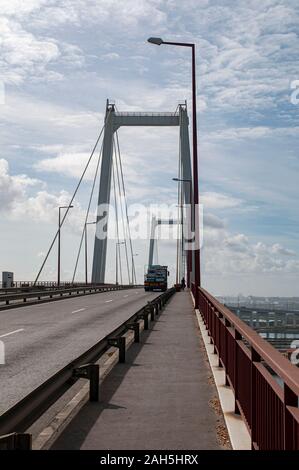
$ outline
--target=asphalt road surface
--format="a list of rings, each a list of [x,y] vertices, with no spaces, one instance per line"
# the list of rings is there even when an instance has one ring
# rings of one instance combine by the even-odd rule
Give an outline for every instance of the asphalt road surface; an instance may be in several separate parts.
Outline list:
[[[60,369],[119,326],[150,300],[156,297],[160,293],[147,293],[142,289],[135,289],[107,292],[8,310],[0,312],[0,341],[4,343],[5,349],[5,364],[2,366],[0,356],[0,415]]]

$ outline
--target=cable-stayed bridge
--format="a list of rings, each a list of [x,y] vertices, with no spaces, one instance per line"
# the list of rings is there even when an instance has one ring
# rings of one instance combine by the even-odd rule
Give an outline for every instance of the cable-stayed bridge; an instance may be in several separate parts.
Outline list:
[[[251,327],[214,297],[200,285],[199,266],[196,254],[200,249],[199,218],[189,140],[189,121],[186,103],[180,104],[174,113],[134,112],[119,112],[115,104],[107,102],[104,124],[34,281],[11,288],[3,288],[0,294],[1,324],[0,334],[1,356],[0,448],[71,449],[136,449],[140,448],[193,449],[299,449],[299,370],[295,365],[297,351],[292,354],[293,364],[276,350]],[[176,256],[176,287],[170,286],[166,292],[145,292],[142,285],[137,285],[134,245],[131,228],[118,129],[123,126],[176,126],[179,131],[179,161],[173,164],[178,169],[177,219],[151,218],[152,228],[149,234],[149,266],[153,262],[155,231],[158,225],[176,225],[178,233]],[[78,250],[75,254],[73,278],[50,285],[40,281],[46,264],[60,237],[60,233],[93,158],[96,163]],[[107,252],[112,206],[114,209],[116,283],[106,283]],[[96,225],[92,266],[87,265],[87,226],[90,222]],[[85,259],[85,282],[77,280],[78,266]],[[89,222],[95,195],[97,204],[96,221]],[[187,281],[187,290],[181,292],[178,281],[184,276]]]

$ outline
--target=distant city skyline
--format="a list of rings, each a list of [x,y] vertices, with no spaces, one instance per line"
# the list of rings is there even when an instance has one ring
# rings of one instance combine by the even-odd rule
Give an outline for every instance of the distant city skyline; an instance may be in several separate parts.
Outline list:
[[[188,51],[152,46],[145,41],[150,36],[195,42],[197,50],[200,202],[204,205],[204,237],[202,273],[203,286],[217,295],[298,296],[299,254],[298,174],[299,170],[299,105],[292,97],[294,82],[299,79],[298,2],[294,0],[196,1],[129,0],[125,2],[97,0],[25,0],[0,0],[0,18],[1,82],[0,91],[1,134],[0,145],[0,271],[14,271],[15,279],[33,280],[57,227],[58,207],[67,204],[103,123],[106,99],[114,101],[120,111],[174,111],[178,103],[187,99],[190,114],[190,58]],[[120,137],[126,186],[129,204],[176,203],[176,186],[171,179],[177,175],[178,147],[178,131],[173,129],[121,129]],[[72,274],[91,182],[90,173],[79,194],[62,235],[62,280],[69,280]],[[169,265],[174,279],[176,243],[162,240],[158,245],[159,262]],[[137,279],[141,283],[148,254],[148,240],[140,240],[134,246]],[[114,246],[112,241],[108,257],[107,282],[115,280]],[[56,249],[41,278],[56,279]],[[89,263],[92,257],[94,229],[89,227]],[[84,278],[84,263],[81,259],[78,271],[79,277]]]

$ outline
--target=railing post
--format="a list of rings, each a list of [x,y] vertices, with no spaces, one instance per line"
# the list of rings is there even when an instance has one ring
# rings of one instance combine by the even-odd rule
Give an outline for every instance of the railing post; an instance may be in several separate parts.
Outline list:
[[[238,343],[242,338],[241,334],[235,329],[234,330],[234,379],[233,377],[234,383],[234,388],[235,408],[235,413],[240,415],[240,411],[237,402],[239,398],[239,393],[238,386],[239,376],[238,369],[239,365],[238,360],[238,350],[239,346]]]
[[[224,354],[224,358],[225,376],[225,385],[228,386],[229,386],[228,374],[227,375],[228,365],[228,337],[229,333],[227,329],[231,326],[230,322],[225,318],[224,320],[225,330],[225,334],[224,339],[225,337]]]
[[[221,357],[223,354],[222,346],[221,331],[221,327],[222,321],[221,321],[223,317],[222,313],[218,312],[217,328],[218,340],[218,367],[223,367],[221,360],[223,358]]]
[[[296,394],[284,383],[284,450],[296,450],[296,444],[295,440],[296,436],[294,432],[293,420],[291,415],[288,409],[288,406],[292,406],[297,408],[298,404],[298,398]]]
[[[257,415],[256,410],[257,402],[259,398],[257,395],[257,371],[255,365],[256,362],[260,362],[261,358],[259,354],[255,351],[253,347],[251,347],[251,407],[250,405],[251,413],[251,436],[252,450],[256,449],[255,445],[257,445]]]

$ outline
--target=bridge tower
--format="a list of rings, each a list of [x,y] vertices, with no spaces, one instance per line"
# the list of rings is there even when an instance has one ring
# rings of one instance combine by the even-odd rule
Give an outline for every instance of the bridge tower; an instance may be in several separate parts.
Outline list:
[[[105,125],[102,156],[100,181],[98,199],[97,227],[104,225],[105,236],[98,237],[99,231],[96,231],[94,246],[92,274],[92,283],[105,283],[105,271],[106,267],[108,222],[112,171],[113,143],[114,134],[121,126],[175,126],[179,127],[180,135],[181,172],[183,184],[184,203],[190,207],[192,203],[192,195],[193,191],[192,182],[191,163],[189,137],[189,122],[186,103],[179,105],[177,112],[166,112],[162,113],[156,112],[117,112],[114,105],[107,100],[105,120]]]

